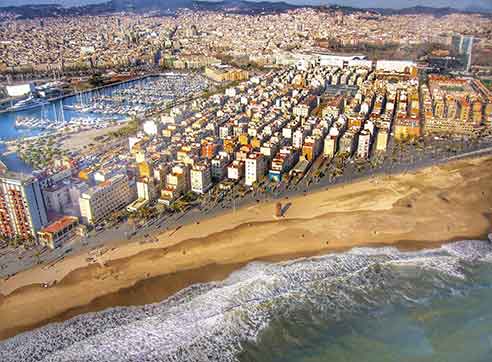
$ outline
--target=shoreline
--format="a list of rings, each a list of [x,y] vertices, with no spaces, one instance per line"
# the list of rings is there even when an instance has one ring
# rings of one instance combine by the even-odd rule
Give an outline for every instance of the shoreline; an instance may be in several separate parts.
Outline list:
[[[94,313],[114,307],[126,307],[146,305],[160,302],[193,285],[207,283],[221,282],[250,263],[256,262],[275,263],[291,261],[324,255],[343,253],[348,251],[355,247],[362,247],[366,245],[362,244],[348,248],[332,249],[328,248],[315,253],[279,255],[252,260],[246,263],[226,264],[213,264],[193,269],[184,270],[140,280],[136,284],[99,297],[84,305],[71,308],[49,319],[30,325],[18,328],[4,330],[0,334],[0,341],[31,330],[53,323],[59,323],[86,313]],[[483,236],[468,238],[460,238],[423,245],[421,242],[401,241],[395,244],[389,244],[373,245],[374,248],[383,247],[394,247],[401,251],[417,251],[438,248],[446,244],[461,240],[483,239]],[[42,287],[40,284],[25,287]],[[166,282],[165,289],[161,287]],[[63,280],[60,285],[64,285]]]
[[[96,298],[87,304],[68,309],[57,315],[30,325],[0,330],[0,342],[16,335],[36,329],[52,323],[61,323],[75,317],[89,313],[96,313],[111,308],[141,306],[160,302],[193,285],[209,283],[219,283],[225,280],[232,274],[240,270],[249,264],[254,262],[275,263],[285,262],[332,254],[341,254],[354,248],[368,246],[365,244],[351,246],[334,249],[329,248],[313,253],[285,254],[255,259],[248,262],[231,264],[212,264],[194,269],[188,269],[141,280],[130,286]],[[400,251],[417,251],[437,249],[447,244],[463,240],[478,240],[487,239],[482,235],[474,237],[459,237],[443,241],[437,241],[428,243],[416,241],[406,241],[402,240],[394,243],[371,245],[371,248],[394,247]],[[18,289],[21,293],[24,288],[43,288],[43,285],[35,284]],[[3,298],[0,294],[0,306]],[[60,286],[65,285],[62,279]],[[164,288],[161,287],[166,283]]]
[[[475,159],[460,160],[402,175],[383,176],[301,196],[289,197],[290,206],[285,218],[277,219],[272,215],[275,201],[247,207],[195,224],[183,226],[179,231],[169,230],[160,234],[158,242],[146,244],[136,242],[121,246],[104,254],[96,264],[86,264],[83,254],[69,257],[53,268],[45,269],[39,267],[27,270],[0,284],[0,314],[6,316],[0,328],[0,340],[52,322],[62,321],[77,315],[121,305],[136,305],[157,302],[192,284],[225,279],[230,273],[253,261],[274,262],[343,251],[356,247],[396,246],[401,250],[418,250],[438,247],[447,242],[466,239],[486,239],[490,224],[490,213],[492,202],[492,156]],[[45,289],[41,283],[59,279],[57,284]]]

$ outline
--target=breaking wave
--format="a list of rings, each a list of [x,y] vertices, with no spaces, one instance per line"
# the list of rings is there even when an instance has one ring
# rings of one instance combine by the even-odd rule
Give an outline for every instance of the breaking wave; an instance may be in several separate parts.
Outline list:
[[[361,312],[370,312],[384,305],[425,303],[430,297],[448,295],[465,291],[469,280],[473,278],[473,265],[492,261],[492,245],[482,241],[461,241],[437,249],[415,252],[401,252],[394,248],[355,248],[348,252],[273,264],[255,262],[234,273],[223,282],[200,284],[190,287],[159,303],[135,307],[117,307],[100,312],[81,315],[62,323],[55,323],[14,337],[0,343],[0,354],[2,362],[33,361],[237,361],[245,342],[252,343],[273,320],[284,319],[303,310],[330,316],[334,320],[340,320]]]

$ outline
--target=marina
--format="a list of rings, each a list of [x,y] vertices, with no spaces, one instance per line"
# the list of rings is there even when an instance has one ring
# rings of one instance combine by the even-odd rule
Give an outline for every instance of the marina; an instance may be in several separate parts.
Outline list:
[[[12,107],[12,111],[0,114],[0,122],[2,129],[0,140],[4,141],[54,133],[59,131],[68,132],[92,128],[103,128],[116,123],[125,121],[132,116],[141,116],[159,107],[163,107],[178,99],[203,91],[208,85],[207,81],[202,75],[179,73],[163,73],[121,83],[114,85],[76,94],[65,98],[49,102],[42,99],[29,97],[16,103]]]

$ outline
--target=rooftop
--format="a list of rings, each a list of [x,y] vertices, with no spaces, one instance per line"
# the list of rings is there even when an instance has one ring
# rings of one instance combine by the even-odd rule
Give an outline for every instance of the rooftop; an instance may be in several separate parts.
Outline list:
[[[5,170],[0,173],[0,179],[5,180],[13,181],[17,181],[23,183],[28,182],[32,180],[34,180],[34,178],[32,174],[27,174],[15,172],[9,170]]]
[[[78,218],[71,216],[65,216],[50,224],[41,230],[40,232],[45,233],[56,233],[63,230],[65,228],[71,224],[78,222]]]

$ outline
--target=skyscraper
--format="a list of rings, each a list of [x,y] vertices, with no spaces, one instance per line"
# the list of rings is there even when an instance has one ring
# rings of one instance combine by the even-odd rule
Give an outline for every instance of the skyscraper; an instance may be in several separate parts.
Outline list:
[[[19,237],[26,240],[30,238],[36,238],[36,233],[48,222],[46,209],[39,183],[36,179],[31,176],[26,176],[10,172],[7,172],[0,176],[0,233],[3,237],[11,239],[15,237]]]
[[[454,34],[451,39],[451,46],[456,54],[462,57],[464,65],[464,69],[469,73],[471,66],[471,61],[473,44],[474,38],[473,36],[466,36],[459,34]]]
[[[464,55],[465,65],[465,69],[468,73],[469,72],[471,68],[471,62],[472,52],[474,37],[472,36],[463,36],[462,53]]]
[[[451,46],[453,51],[457,54],[461,54],[462,52],[462,48],[463,36],[460,34],[453,34],[451,38]]]

